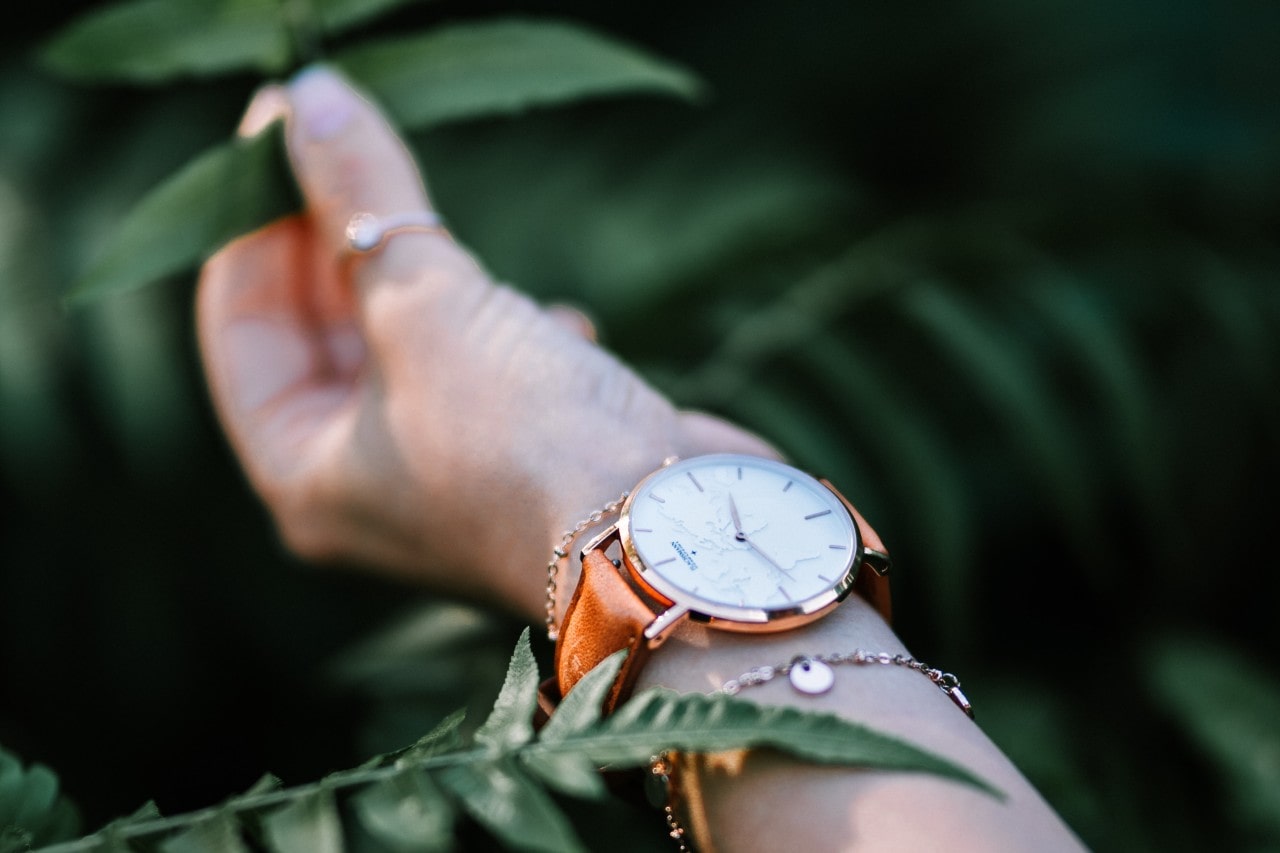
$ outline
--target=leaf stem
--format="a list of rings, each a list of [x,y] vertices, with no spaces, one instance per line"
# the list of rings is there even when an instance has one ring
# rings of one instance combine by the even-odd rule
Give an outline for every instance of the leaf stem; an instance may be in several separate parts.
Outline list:
[[[387,766],[354,768],[337,772],[318,781],[279,790],[234,797],[221,804],[186,813],[131,823],[114,830],[106,829],[80,839],[44,848],[49,853],[70,853],[97,849],[106,837],[135,839],[164,834],[190,826],[228,810],[238,815],[266,810],[276,806],[302,799],[325,790],[337,790],[371,785],[411,771],[426,771],[494,758],[490,749],[470,748],[465,750],[418,759],[400,760]]]

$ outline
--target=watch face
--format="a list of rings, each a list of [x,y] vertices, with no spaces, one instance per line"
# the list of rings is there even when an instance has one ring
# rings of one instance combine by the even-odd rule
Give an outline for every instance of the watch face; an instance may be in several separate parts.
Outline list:
[[[767,622],[782,615],[813,612],[842,598],[851,586],[861,547],[856,524],[838,496],[812,477],[788,465],[756,457],[720,454],[681,460],[657,471],[638,485],[624,507],[620,530],[628,562],[641,581],[658,593],[706,615],[741,622]]]

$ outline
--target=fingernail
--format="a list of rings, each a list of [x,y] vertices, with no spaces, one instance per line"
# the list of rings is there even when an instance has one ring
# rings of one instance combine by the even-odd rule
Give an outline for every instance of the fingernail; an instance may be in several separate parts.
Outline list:
[[[261,88],[254,96],[247,107],[237,130],[238,135],[246,138],[256,136],[277,119],[287,114],[288,100],[281,86],[273,84]]]
[[[322,141],[333,137],[347,125],[355,114],[356,96],[338,75],[324,66],[314,66],[297,75],[289,87],[295,117],[304,133],[313,140]]]

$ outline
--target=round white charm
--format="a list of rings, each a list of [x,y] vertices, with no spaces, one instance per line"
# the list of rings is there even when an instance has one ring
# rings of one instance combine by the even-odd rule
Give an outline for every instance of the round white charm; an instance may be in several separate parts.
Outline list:
[[[835,678],[833,669],[821,661],[808,659],[796,663],[789,669],[789,678],[793,687],[800,692],[814,695],[824,693],[832,688]]]

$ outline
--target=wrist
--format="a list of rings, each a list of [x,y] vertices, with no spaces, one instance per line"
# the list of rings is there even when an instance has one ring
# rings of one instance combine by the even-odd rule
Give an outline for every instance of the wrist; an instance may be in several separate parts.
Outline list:
[[[459,571],[484,571],[492,597],[540,629],[545,623],[548,598],[548,562],[557,548],[562,548],[569,557],[558,561],[554,602],[558,621],[577,583],[580,570],[577,548],[607,522],[600,511],[677,451],[676,441],[646,440],[631,437],[626,447],[592,448],[585,454],[580,451],[532,454],[518,475],[507,475],[508,485],[502,508],[495,509],[500,519],[498,536],[486,536],[483,551],[474,553],[466,566],[459,567]],[[566,531],[580,530],[565,547]],[[597,513],[599,524],[588,522]]]
[[[564,477],[555,497],[547,502],[554,515],[547,520],[547,544],[544,550],[540,613],[550,635],[554,636],[581,576],[581,548],[617,518],[619,508],[632,487],[667,460],[675,457],[674,444],[649,448],[657,457],[652,459],[633,458],[610,466],[609,473],[597,472],[597,476],[582,478]]]

